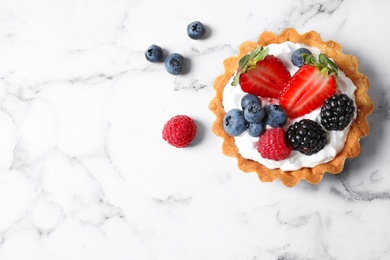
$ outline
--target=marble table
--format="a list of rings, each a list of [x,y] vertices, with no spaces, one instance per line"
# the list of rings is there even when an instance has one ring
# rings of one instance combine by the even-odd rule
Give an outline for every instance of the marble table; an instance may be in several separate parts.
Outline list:
[[[184,259],[188,260],[327,259],[390,259],[390,150],[389,79],[390,37],[388,32],[390,1],[321,0],[313,1],[245,1],[219,0],[215,1],[101,0],[0,0],[0,260],[79,260],[165,260]],[[237,53],[239,44],[245,40],[255,40],[264,29],[278,32],[287,27],[294,27],[301,33],[311,30],[319,31],[323,39],[336,41],[342,44],[344,52],[357,56],[361,62],[360,70],[369,77],[371,84],[370,95],[375,103],[375,109],[370,118],[371,134],[362,140],[362,151],[359,157],[347,161],[345,168],[339,175],[326,174],[320,184],[312,185],[303,181],[293,188],[286,188],[280,181],[261,183],[255,174],[246,174],[237,169],[236,160],[222,155],[220,138],[213,135],[210,128],[215,117],[207,107],[214,94],[212,86],[214,78],[223,72],[222,59]],[[162,125],[171,117],[178,114],[186,114],[194,118],[198,127],[196,139],[190,147],[179,149],[169,146],[161,137]],[[174,76],[167,73],[162,63],[153,64],[145,61],[144,52],[150,44],[159,44],[166,53],[180,52],[188,61],[183,75]],[[203,40],[191,40],[186,33],[186,24],[196,20],[203,22],[209,32]]]

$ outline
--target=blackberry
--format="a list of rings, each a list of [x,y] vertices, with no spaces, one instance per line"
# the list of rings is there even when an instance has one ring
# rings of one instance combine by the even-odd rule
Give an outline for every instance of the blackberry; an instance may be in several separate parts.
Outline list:
[[[354,115],[355,110],[354,101],[345,94],[337,95],[339,94],[335,94],[327,99],[321,109],[321,124],[328,130],[343,130],[351,121]]]
[[[323,149],[327,141],[326,132],[322,129],[321,125],[316,122],[309,119],[303,119],[289,126],[286,134],[289,141],[293,147],[293,149],[298,151],[306,155],[310,155],[314,154]]]

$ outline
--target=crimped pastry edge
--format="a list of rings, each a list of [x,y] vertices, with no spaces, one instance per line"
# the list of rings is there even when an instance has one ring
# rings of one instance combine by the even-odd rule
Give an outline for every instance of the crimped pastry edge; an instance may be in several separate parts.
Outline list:
[[[256,172],[260,180],[264,182],[271,182],[279,178],[285,186],[290,187],[295,186],[299,181],[304,180],[312,184],[318,184],[326,172],[333,174],[337,174],[341,172],[347,158],[353,158],[358,156],[361,150],[360,143],[360,139],[368,135],[370,131],[370,127],[366,117],[373,111],[374,105],[367,93],[369,88],[369,81],[367,77],[358,71],[359,65],[358,59],[355,56],[343,53],[341,45],[333,41],[323,41],[320,36],[315,30],[300,34],[294,28],[287,28],[278,35],[272,32],[268,31],[263,32],[258,38],[257,42],[248,41],[244,42],[240,45],[238,56],[233,56],[224,60],[224,73],[216,78],[213,84],[216,94],[209,104],[209,109],[216,115],[216,119],[213,124],[212,131],[218,136],[223,137],[222,150],[225,155],[236,158],[239,169],[247,173]],[[264,46],[274,43],[281,43],[286,41],[290,41],[295,43],[299,43],[318,48],[323,53],[334,60],[338,66],[353,82],[357,87],[355,94],[357,109],[357,117],[352,123],[344,147],[334,159],[326,163],[320,164],[312,168],[302,168],[298,170],[290,171],[283,171],[279,169],[269,169],[258,162],[244,158],[239,153],[235,143],[234,137],[230,136],[224,131],[223,124],[223,119],[225,112],[222,103],[222,94],[224,88],[237,69],[239,59],[246,54],[260,45]]]

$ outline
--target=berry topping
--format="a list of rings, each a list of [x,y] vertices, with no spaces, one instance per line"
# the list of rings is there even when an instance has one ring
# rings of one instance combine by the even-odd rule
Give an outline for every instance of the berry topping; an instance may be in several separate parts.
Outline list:
[[[145,57],[149,62],[153,62],[153,63],[161,61],[163,56],[163,52],[162,48],[156,45],[150,45],[145,52]]]
[[[195,21],[191,23],[187,26],[187,32],[188,36],[192,39],[198,39],[202,38],[206,31],[205,27],[202,23],[198,21]]]
[[[266,130],[264,134],[262,135],[257,143],[257,148],[260,154],[263,158],[270,159],[278,161],[278,160],[282,160],[286,158],[290,155],[291,151],[287,144],[285,140],[285,131],[281,128],[272,128],[267,130]]]
[[[242,134],[247,128],[247,122],[244,117],[244,112],[241,110],[237,109],[233,109],[231,110],[225,114],[223,121],[224,128],[227,134],[231,135],[232,136],[238,136]]]
[[[176,147],[181,148],[188,146],[192,142],[195,137],[197,129],[196,125],[193,119],[185,115],[177,115],[168,120],[165,124],[163,128],[162,135],[163,139],[167,141],[171,145]]]
[[[262,121],[264,117],[265,113],[262,107],[258,104],[253,104],[245,107],[244,112],[244,117],[248,122],[253,123],[258,123]]]
[[[321,109],[321,124],[328,130],[343,130],[351,121],[354,115],[355,108],[353,100],[345,94],[340,94],[342,95],[335,94],[325,101],[325,103]]]
[[[326,133],[318,123],[314,121],[308,119],[304,119],[291,125],[290,125],[287,131],[287,138],[293,147],[293,149],[298,151],[306,155],[310,155],[314,154],[323,149],[327,141]]]
[[[295,66],[300,67],[304,65],[305,64],[304,61],[302,54],[304,53],[308,54],[312,54],[311,51],[305,48],[299,48],[292,52],[291,57],[291,61]]]
[[[256,104],[261,105],[261,101],[258,96],[251,94],[247,94],[243,96],[241,100],[241,106],[243,110],[249,105],[251,105]]]
[[[260,122],[258,123],[248,123],[247,133],[251,136],[254,137],[258,137],[263,134],[266,129],[264,122]]]
[[[287,113],[290,118],[295,118],[311,112],[322,105],[326,99],[332,96],[336,91],[336,79],[338,70],[336,64],[323,54],[320,54],[318,63],[316,61],[313,55],[307,55],[303,54],[304,59],[306,64],[300,67],[286,85],[280,99],[280,104]]]
[[[166,69],[170,74],[177,75],[181,73],[184,65],[184,59],[182,55],[177,53],[171,53],[173,54],[169,54],[167,58],[165,59],[164,64]]]
[[[286,113],[280,105],[275,104],[273,105],[268,105],[264,107],[265,113],[266,114],[265,119],[265,123],[270,126],[273,127],[279,127],[284,125],[287,121],[287,115]]]
[[[259,47],[241,58],[239,62],[239,70],[233,80],[232,85],[235,86],[239,84],[244,92],[263,97],[279,98],[284,85],[291,77],[289,72],[281,61],[273,55],[268,55],[269,49],[259,46]]]

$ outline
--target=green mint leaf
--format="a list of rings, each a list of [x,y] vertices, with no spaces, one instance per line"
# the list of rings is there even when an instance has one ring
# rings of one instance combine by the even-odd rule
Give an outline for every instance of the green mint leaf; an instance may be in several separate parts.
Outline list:
[[[303,53],[300,55],[304,58],[303,59],[304,64],[313,65],[315,65],[316,61],[316,59],[313,54]]]
[[[235,76],[234,76],[233,80],[231,84],[233,86],[237,86],[239,83],[239,78],[240,74],[239,74]]]
[[[328,65],[328,59],[324,54],[320,54],[318,60],[319,58],[319,63],[325,66],[326,68]]]
[[[336,77],[338,74],[338,67],[335,62],[334,62],[330,59],[327,57],[326,57],[328,61],[328,64],[331,69],[332,75],[333,73]]]
[[[264,60],[264,58],[268,55],[269,51],[270,51],[268,47],[263,49],[254,57],[254,60],[258,61],[263,60]]]
[[[338,68],[336,64],[324,54],[320,54],[319,56],[319,60],[320,64],[327,68],[329,68],[328,73],[336,76],[338,75]]]
[[[255,59],[255,58],[258,54],[262,52],[263,48],[264,47],[260,46],[258,47],[254,50],[250,52],[250,59]]]
[[[240,69],[244,68],[244,67],[248,62],[250,59],[250,55],[246,54],[248,55],[243,56],[239,61],[239,67]]]

